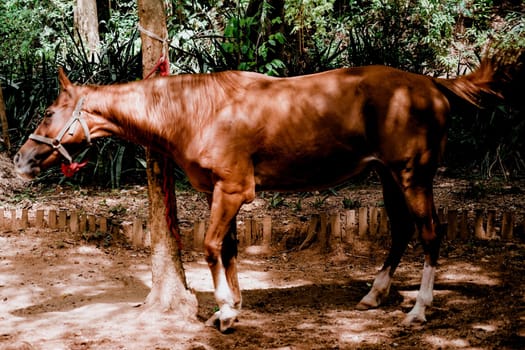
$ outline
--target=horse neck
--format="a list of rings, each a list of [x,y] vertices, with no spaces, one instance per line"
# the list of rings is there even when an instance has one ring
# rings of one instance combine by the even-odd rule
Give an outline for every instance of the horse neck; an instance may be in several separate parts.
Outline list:
[[[176,152],[182,140],[192,137],[195,129],[194,125],[203,124],[217,104],[225,98],[212,99],[204,81],[208,79],[173,76],[169,78],[153,79],[130,83],[104,86],[84,86],[86,98],[85,109],[89,112],[102,118],[98,126],[102,131],[101,136],[114,135],[149,147],[158,148],[162,151]]]

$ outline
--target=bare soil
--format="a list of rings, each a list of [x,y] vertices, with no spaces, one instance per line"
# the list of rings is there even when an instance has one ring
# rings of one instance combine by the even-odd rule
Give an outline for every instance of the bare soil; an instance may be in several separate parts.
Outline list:
[[[274,220],[275,241],[271,252],[264,254],[250,248],[240,252],[240,283],[243,290],[243,310],[233,331],[226,335],[203,325],[214,309],[211,277],[201,252],[185,251],[183,256],[187,279],[199,302],[199,312],[195,321],[181,320],[177,315],[147,311],[142,304],[151,286],[150,258],[148,249],[135,249],[119,235],[101,238],[44,229],[32,229],[0,232],[0,349],[352,349],[523,349],[525,344],[525,246],[522,232],[516,231],[513,241],[444,241],[436,282],[434,304],[427,314],[428,322],[422,326],[407,328],[399,324],[414,303],[422,270],[422,254],[419,244],[411,244],[397,272],[390,296],[385,305],[375,310],[357,311],[354,307],[369,288],[389,249],[383,241],[333,245],[331,253],[321,254],[315,244],[302,251],[291,250],[295,241],[290,223],[314,212],[339,210],[350,201],[366,206],[378,205],[382,202],[380,185],[371,177],[361,185],[342,188],[333,193],[328,192],[279,196],[262,193],[254,203],[244,207],[239,217],[270,214]],[[12,174],[9,159],[0,156],[0,207],[53,208],[83,209],[87,212],[103,214],[124,221],[147,212],[146,188],[142,185],[114,191],[53,185],[47,188],[21,182]],[[436,204],[459,208],[481,208],[514,209],[518,223],[525,212],[525,188],[523,182],[473,182],[440,176],[436,181]],[[178,208],[182,226],[208,215],[204,197],[188,189],[177,192]]]

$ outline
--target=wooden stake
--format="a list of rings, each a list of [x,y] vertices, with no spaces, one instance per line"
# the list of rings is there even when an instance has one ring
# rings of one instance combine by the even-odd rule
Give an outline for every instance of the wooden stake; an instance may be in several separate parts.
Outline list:
[[[194,237],[193,248],[198,250],[202,250],[204,247],[204,243],[206,228],[206,221],[204,220],[198,220],[198,221],[194,223]]]
[[[44,215],[44,210],[42,209],[38,209],[37,211],[36,209],[35,220],[35,227],[38,228],[42,228],[45,226]]]
[[[368,208],[364,207],[360,207],[358,212],[359,212],[358,224],[359,226],[359,237],[364,237],[367,235],[368,229],[368,220],[367,218]]]
[[[458,222],[459,229],[459,233],[460,237],[463,241],[467,239],[469,235],[468,222],[468,212],[467,210],[463,210],[460,215],[459,218],[459,224]]]
[[[271,216],[265,216],[263,219],[263,243],[262,241],[263,246],[270,247],[272,240],[272,220]]]
[[[11,209],[11,229],[14,231],[18,230],[18,224],[16,216],[16,209]]]
[[[79,232],[79,216],[78,212],[74,211],[70,213],[70,231],[74,233]]]
[[[447,219],[448,223],[447,230],[447,237],[450,241],[456,239],[457,229],[457,214],[458,214],[457,210],[453,209],[449,209],[447,213]]]
[[[320,226],[318,234],[320,246],[320,249],[322,253],[329,251],[330,246],[329,241],[330,232],[328,230],[328,221],[326,213],[321,213],[320,216]]]
[[[441,224],[445,224],[446,222],[446,217],[444,212],[444,208],[443,207],[439,207],[437,211],[438,218]]]
[[[379,216],[379,211],[377,207],[373,207],[369,208],[369,236],[372,237],[376,237],[378,233],[379,225],[379,221],[378,214]]]
[[[138,218],[134,218],[133,222],[132,235],[132,244],[137,247],[142,247],[143,245],[143,224],[142,220]]]
[[[502,217],[501,238],[505,240],[511,240],[513,237],[514,220],[514,216],[512,212],[504,212]]]
[[[354,210],[346,210],[345,213],[345,220],[346,218],[345,227],[345,242],[349,243],[353,243],[354,238],[358,232],[358,226],[356,220],[356,211]]]
[[[20,228],[25,229],[28,227],[29,227],[28,210],[26,209],[22,209],[21,213]]]
[[[96,232],[96,219],[95,215],[91,214],[88,214],[87,216],[88,226],[87,228],[89,232]]]
[[[83,233],[87,231],[87,227],[86,229],[87,223],[87,219],[86,215],[79,215],[79,232]]]
[[[100,217],[99,222],[99,232],[103,233],[107,233],[108,231],[107,218],[103,217]]]
[[[342,242],[341,222],[341,218],[340,213],[332,213],[330,217],[331,236],[334,241],[338,242]]]
[[[379,236],[382,237],[388,237],[389,230],[389,226],[388,215],[386,209],[387,208],[382,207],[380,211]]]
[[[486,238],[491,239],[495,238],[496,234],[495,223],[496,210],[494,209],[490,209],[487,213],[487,221],[486,234]]]
[[[483,224],[484,224],[484,220],[483,215],[484,213],[482,209],[477,209],[475,210],[475,214],[474,233],[476,238],[482,239],[486,239],[486,233]]]
[[[57,221],[56,210],[52,209],[51,208],[48,212],[48,227],[51,229],[56,229],[57,223]]]
[[[299,246],[298,250],[302,250],[304,246],[305,247],[311,244],[311,243],[314,239],[315,235],[316,235],[318,226],[320,219],[319,215],[316,214],[312,215],[309,221],[309,225],[307,233],[307,236],[301,245]]]
[[[60,210],[58,214],[58,228],[62,229],[66,228],[67,222],[67,212],[64,210]]]
[[[252,243],[252,224],[253,220],[252,218],[249,218],[245,219],[245,227],[243,241],[243,246],[250,246]]]

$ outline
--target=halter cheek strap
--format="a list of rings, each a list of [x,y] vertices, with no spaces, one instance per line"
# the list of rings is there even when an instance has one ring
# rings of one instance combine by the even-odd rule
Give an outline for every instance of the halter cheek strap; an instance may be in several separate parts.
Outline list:
[[[48,145],[59,152],[63,157],[71,163],[72,162],[72,158],[68,151],[64,147],[61,142],[62,139],[67,132],[70,136],[75,133],[77,126],[76,121],[80,124],[84,132],[87,142],[91,144],[91,138],[88,126],[84,118],[82,118],[82,114],[81,110],[85,97],[81,97],[78,101],[71,117],[61,130],[58,135],[54,138],[49,138],[44,136],[33,134],[29,134],[29,139],[43,143]]]

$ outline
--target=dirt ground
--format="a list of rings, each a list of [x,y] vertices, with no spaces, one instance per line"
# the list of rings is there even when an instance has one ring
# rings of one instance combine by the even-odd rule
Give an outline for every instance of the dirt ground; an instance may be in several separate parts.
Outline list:
[[[365,206],[381,204],[381,192],[378,184],[372,177],[363,185],[342,188],[331,194],[321,193],[277,197],[264,193],[252,204],[244,208],[240,216],[270,214],[279,225],[274,226],[274,234],[284,239],[277,239],[270,254],[258,254],[251,249],[240,251],[240,283],[243,290],[243,310],[233,332],[226,334],[205,326],[203,321],[213,313],[214,306],[211,277],[201,252],[184,252],[184,262],[188,283],[199,301],[199,312],[195,321],[180,320],[176,315],[148,311],[142,306],[151,286],[150,258],[148,249],[133,248],[121,237],[114,236],[109,240],[89,240],[84,235],[42,229],[0,232],[0,349],[264,349],[523,349],[525,345],[525,241],[520,231],[511,242],[470,240],[466,242],[444,242],[436,281],[433,306],[427,313],[428,323],[408,329],[399,324],[414,303],[422,270],[421,247],[411,244],[396,274],[390,297],[384,306],[374,310],[358,311],[354,307],[368,290],[387,253],[387,246],[381,242],[334,246],[329,254],[321,254],[315,244],[303,251],[289,250],[288,221],[314,212],[337,209],[350,200]],[[8,160],[0,158],[0,207],[51,208],[82,208],[125,220],[137,215],[145,215],[147,208],[146,190],[142,185],[114,191],[62,186],[47,188],[20,182],[10,171]],[[467,208],[513,208],[521,221],[525,212],[525,188],[522,182],[472,182],[439,176],[435,183],[437,205]],[[177,192],[181,225],[207,215],[204,198],[188,189]]]

